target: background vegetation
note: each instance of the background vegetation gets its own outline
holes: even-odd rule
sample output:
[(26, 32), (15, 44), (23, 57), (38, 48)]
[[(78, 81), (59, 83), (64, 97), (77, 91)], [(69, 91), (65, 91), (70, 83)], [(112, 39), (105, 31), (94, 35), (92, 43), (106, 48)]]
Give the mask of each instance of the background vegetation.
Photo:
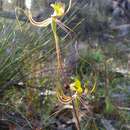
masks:
[[(69, 95), (69, 86), (73, 81), (73, 79), (77, 79), (80, 81), (83, 91), (80, 96), (82, 100), (76, 102), (77, 106), (75, 106), (78, 112), (78, 119), (80, 123), (77, 129), (76, 117), (74, 116), (72, 104), (63, 104), (57, 99), (56, 92), (56, 88), (57, 78), (56, 80), (57, 68), (56, 53), (52, 30), (49, 26), (45, 28), (38, 28), (31, 25), (27, 17), (20, 10), (16, 15), (15, 8), (19, 7), (26, 11), (25, 1), (19, 0), (10, 0), (6, 1), (0, 1), (0, 63), (0, 130), (14, 130), (18, 129), (25, 130), (74, 130), (78, 129), (85, 130), (129, 130), (130, 128), (130, 78), (130, 40), (129, 36), (130, 32), (129, 16), (130, 6), (130, 2), (127, 0), (72, 0), (72, 6), (68, 14), (61, 19), (61, 21), (74, 31), (71, 37), (63, 30), (58, 27), (57, 33), (60, 39), (60, 44), (62, 61), (64, 68), (64, 76), (68, 83), (67, 86), (64, 80), (62, 82), (65, 94)], [(38, 0), (40, 1), (33, 0), (31, 9), (35, 20), (40, 21), (50, 16), (53, 12), (52, 9), (49, 4), (56, 1), (50, 0)], [(96, 80), (96, 86), (93, 92), (91, 91), (94, 85)], [(62, 0), (67, 6), (69, 1)]]

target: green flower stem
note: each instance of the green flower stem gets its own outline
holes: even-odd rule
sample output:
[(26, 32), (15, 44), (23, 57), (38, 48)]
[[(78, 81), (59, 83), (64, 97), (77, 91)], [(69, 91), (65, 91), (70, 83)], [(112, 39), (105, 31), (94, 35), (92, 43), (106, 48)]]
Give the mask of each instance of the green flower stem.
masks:
[(63, 69), (61, 61), (61, 53), (59, 43), (59, 38), (57, 34), (57, 30), (56, 19), (54, 18), (52, 18), (52, 22), (51, 25), (54, 37), (56, 50), (57, 60), (57, 65), (58, 63), (57, 68), (57, 72), (59, 75), (62, 71), (62, 67)]

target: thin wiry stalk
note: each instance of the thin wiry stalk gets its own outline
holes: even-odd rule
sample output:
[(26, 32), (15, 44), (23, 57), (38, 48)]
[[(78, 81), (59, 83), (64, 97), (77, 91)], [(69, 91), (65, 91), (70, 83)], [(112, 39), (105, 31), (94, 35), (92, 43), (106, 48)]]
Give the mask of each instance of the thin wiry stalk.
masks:
[(78, 116), (78, 111), (76, 109), (74, 101), (72, 99), (72, 103), (74, 115), (76, 120), (76, 124), (77, 130), (81, 130), (80, 123)]
[(63, 68), (62, 66), (61, 57), (61, 53), (59, 45), (59, 39), (56, 33), (53, 32), (55, 41), (56, 52), (57, 58), (57, 62), (58, 66), (57, 64), (58, 74), (60, 70), (61, 72)]
[[(52, 26), (52, 28), (55, 40), (56, 48), (57, 60), (58, 66), (57, 70), (58, 68), (58, 73), (60, 73), (60, 71), (63, 75), (63, 69), (61, 59), (61, 54), (59, 44), (59, 40), (55, 29), (56, 27), (56, 23), (53, 23)], [(78, 113), (76, 109), (74, 101), (72, 99), (72, 103), (74, 115), (76, 120), (76, 124), (77, 130), (81, 130), (80, 126), (80, 122), (78, 117)], [(55, 22), (54, 20), (53, 22)], [(71, 92), (70, 93), (71, 95)]]

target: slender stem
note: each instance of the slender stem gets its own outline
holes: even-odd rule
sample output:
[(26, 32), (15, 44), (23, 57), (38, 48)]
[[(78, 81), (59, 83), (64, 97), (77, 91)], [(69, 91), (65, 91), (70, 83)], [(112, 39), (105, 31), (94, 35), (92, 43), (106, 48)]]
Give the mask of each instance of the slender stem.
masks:
[[(52, 18), (52, 25), (51, 23), (52, 28), (55, 41), (56, 50), (57, 60), (58, 66), (57, 67), (57, 71), (58, 77), (60, 73), (63, 74), (64, 72), (63, 73), (63, 68), (61, 60), (61, 54), (59, 44), (59, 39), (57, 35), (56, 28), (56, 19), (54, 18)], [(72, 99), (72, 103), (74, 115), (76, 119), (76, 124), (77, 130), (81, 130), (80, 126), (80, 122), (78, 117), (78, 113), (76, 109), (74, 101)], [(71, 92), (70, 90), (70, 95), (72, 95)]]
[(76, 120), (76, 124), (77, 130), (81, 130), (80, 123), (78, 116), (78, 113), (76, 109), (74, 101), (72, 99), (73, 112)]
[(59, 45), (59, 40), (57, 35), (56, 34), (54, 35), (55, 39), (56, 51), (57, 57), (58, 67), (57, 65), (58, 69), (59, 70), (61, 71), (63, 67), (62, 68), (61, 57), (61, 53)]
[(109, 81), (107, 69), (107, 63), (105, 61), (105, 96), (106, 98), (109, 97)]
[(57, 65), (58, 63), (57, 68), (57, 72), (58, 74), (62, 72), (63, 66), (62, 68), (61, 57), (61, 53), (59, 45), (59, 39), (57, 35), (56, 28), (56, 19), (54, 18), (52, 18), (52, 24), (51, 24), (53, 32), (55, 43), (56, 50), (57, 60)]

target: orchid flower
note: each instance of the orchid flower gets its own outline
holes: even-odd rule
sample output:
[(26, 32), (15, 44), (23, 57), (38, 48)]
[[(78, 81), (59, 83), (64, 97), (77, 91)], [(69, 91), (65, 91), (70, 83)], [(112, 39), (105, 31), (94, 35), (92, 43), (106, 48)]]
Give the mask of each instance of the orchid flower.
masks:
[(28, 17), (32, 25), (40, 27), (47, 27), (49, 25), (55, 20), (55, 22), (59, 25), (61, 26), (59, 27), (63, 26), (68, 29), (70, 29), (62, 23), (58, 18), (64, 16), (67, 12), (68, 14), (68, 12), (70, 9), (72, 2), (72, 0), (70, 0), (68, 9), (65, 11), (65, 4), (60, 2), (52, 4), (51, 5), (51, 6), (54, 10), (53, 15), (52, 13), (51, 17), (47, 18), (47, 19), (40, 22), (35, 21), (32, 16), (32, 14), (30, 8), (30, 4), (28, 4), (29, 8), (28, 9)]

